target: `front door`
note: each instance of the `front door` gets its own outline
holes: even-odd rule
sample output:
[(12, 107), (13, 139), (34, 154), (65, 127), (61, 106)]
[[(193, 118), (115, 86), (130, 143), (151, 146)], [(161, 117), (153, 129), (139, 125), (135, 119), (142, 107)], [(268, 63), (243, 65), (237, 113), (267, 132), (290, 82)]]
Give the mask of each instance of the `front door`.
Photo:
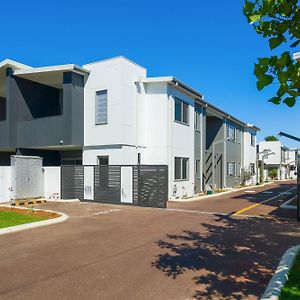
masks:
[(124, 203), (133, 203), (133, 172), (132, 167), (127, 166), (125, 167), (122, 166), (121, 169), (121, 202)]

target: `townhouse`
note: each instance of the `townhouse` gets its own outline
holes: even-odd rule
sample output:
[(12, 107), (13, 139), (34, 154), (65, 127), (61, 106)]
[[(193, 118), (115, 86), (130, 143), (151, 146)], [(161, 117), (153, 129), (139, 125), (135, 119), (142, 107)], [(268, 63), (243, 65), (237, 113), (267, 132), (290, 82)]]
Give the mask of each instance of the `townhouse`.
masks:
[(263, 167), (263, 178), (266, 179), (270, 178), (269, 174), (271, 170), (276, 169), (277, 171), (277, 179), (282, 180), (286, 179), (295, 178), (296, 164), (296, 149), (292, 150), (285, 146), (279, 141), (263, 141), (258, 143), (259, 159)]
[[(206, 101), (201, 93), (174, 77), (147, 77), (147, 69), (123, 57), (118, 57), (81, 66), (65, 65), (35, 68), (9, 60), (0, 63), (0, 165), (9, 166), (11, 154), (26, 155), (42, 157), (44, 166), (111, 166), (164, 165), (168, 166), (168, 198), (184, 197), (205, 191), (233, 187), (242, 183), (242, 169), (250, 170), (252, 175), (249, 185), (256, 182), (256, 134), (259, 129), (238, 119)], [(83, 198), (94, 198), (85, 182)]]

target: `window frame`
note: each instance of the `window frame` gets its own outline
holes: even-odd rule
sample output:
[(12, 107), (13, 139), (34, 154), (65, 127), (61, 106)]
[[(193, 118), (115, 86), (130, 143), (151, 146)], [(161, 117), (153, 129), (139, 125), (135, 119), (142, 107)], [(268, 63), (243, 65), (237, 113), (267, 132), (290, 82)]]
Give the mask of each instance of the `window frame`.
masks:
[[(227, 139), (232, 142), (236, 142), (237, 140), (237, 129), (233, 126), (229, 124), (227, 124)], [(231, 130), (234, 130), (232, 131), (233, 133), (233, 137), (232, 139), (230, 132), (231, 134)]]
[(255, 147), (255, 134), (251, 133), (251, 146), (254, 147)]
[[(109, 155), (98, 155), (97, 158), (97, 165), (100, 166), (109, 166)], [(100, 164), (100, 159), (107, 159), (107, 164)]]
[[(177, 124), (178, 123), (189, 126), (190, 120), (189, 111), (190, 113), (190, 105), (186, 102), (176, 97), (174, 99), (174, 120)], [(177, 106), (180, 102), (180, 120), (177, 119), (177, 113), (176, 108), (179, 106)], [(185, 118), (186, 116), (186, 120), (184, 120)], [(186, 110), (183, 109), (186, 108)]]
[(196, 111), (195, 112), (195, 130), (196, 132), (200, 132), (201, 130), (201, 116), (200, 112)]
[[(227, 177), (235, 177), (236, 175), (236, 162), (234, 161), (228, 161), (226, 167), (226, 171)], [(232, 169), (233, 172), (231, 173), (229, 173), (229, 168), (230, 164), (233, 168)]]
[[(108, 123), (108, 90), (106, 89), (102, 89), (104, 90), (99, 90), (95, 91), (95, 125), (107, 125)], [(99, 119), (97, 119), (98, 115), (98, 94), (100, 94), (101, 93), (106, 93), (106, 121), (104, 122), (99, 122)]]
[[(174, 157), (174, 180), (177, 181), (188, 181), (189, 179), (189, 158), (187, 157)], [(178, 172), (176, 172), (176, 168), (177, 164), (176, 165), (176, 160), (179, 160), (180, 162), (179, 178), (176, 176)], [(183, 175), (185, 172), (186, 176), (184, 177)], [(185, 163), (185, 171), (184, 168), (184, 161)]]

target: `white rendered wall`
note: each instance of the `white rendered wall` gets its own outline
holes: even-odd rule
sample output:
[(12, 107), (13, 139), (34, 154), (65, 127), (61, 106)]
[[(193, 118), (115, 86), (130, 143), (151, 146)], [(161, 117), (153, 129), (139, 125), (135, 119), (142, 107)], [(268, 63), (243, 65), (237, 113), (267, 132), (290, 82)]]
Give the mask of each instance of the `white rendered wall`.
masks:
[(44, 188), (43, 197), (48, 199), (59, 198), (60, 198), (61, 184), (61, 168), (59, 167), (43, 167), (43, 180)]
[[(169, 197), (175, 197), (190, 196), (194, 194), (194, 103), (194, 99), (176, 89), (171, 89), (166, 83), (160, 82), (154, 83), (146, 83), (140, 92), (145, 92), (145, 110), (140, 113), (143, 115), (139, 123), (143, 129), (139, 135), (139, 144), (147, 146), (142, 151), (142, 163), (147, 164), (167, 164), (169, 169)], [(175, 109), (174, 96), (190, 104), (189, 109), (189, 125), (179, 124), (174, 121)], [(174, 157), (180, 157), (189, 158), (189, 180), (175, 181), (174, 174)], [(177, 194), (172, 194), (175, 189)]]
[[(254, 164), (255, 166), (255, 174), (247, 184), (256, 184), (257, 180), (257, 172), (256, 167), (257, 169), (256, 162), (256, 134), (255, 137), (254, 146), (251, 145), (251, 135), (251, 130), (245, 129), (244, 133), (243, 134), (244, 138), (243, 151), (244, 151), (243, 158), (244, 159), (243, 166), (245, 169), (249, 169), (250, 168), (250, 164)], [(256, 132), (252, 132), (254, 135), (255, 133)]]
[(11, 185), (11, 167), (9, 166), (1, 166), (0, 169), (0, 203), (2, 203), (10, 201), (10, 197), (11, 197), (10, 193)]
[[(272, 150), (268, 152), (271, 153), (275, 153), (273, 154), (268, 155), (268, 157), (264, 159), (264, 163), (268, 165), (280, 165), (281, 161), (281, 149), (282, 145), (280, 141), (267, 142), (265, 141), (263, 142), (259, 142), (259, 152), (263, 152), (262, 151), (267, 149)], [(260, 159), (262, 159), (262, 154), (260, 154)]]
[[(94, 146), (94, 148), (105, 145), (124, 145), (137, 146), (137, 87), (135, 83), (141, 77), (146, 77), (146, 70), (122, 57), (111, 59), (92, 64), (86, 65), (83, 67), (91, 71), (85, 86), (85, 112), (84, 147)], [(108, 90), (108, 123), (101, 125), (95, 125), (95, 93), (100, 90)], [(92, 164), (93, 162), (86, 161), (91, 157), (90, 155), (84, 156), (84, 164)], [(123, 152), (127, 150), (124, 148), (116, 150)], [(107, 152), (115, 153), (115, 149), (111, 149)], [(115, 156), (112, 160), (119, 161)]]

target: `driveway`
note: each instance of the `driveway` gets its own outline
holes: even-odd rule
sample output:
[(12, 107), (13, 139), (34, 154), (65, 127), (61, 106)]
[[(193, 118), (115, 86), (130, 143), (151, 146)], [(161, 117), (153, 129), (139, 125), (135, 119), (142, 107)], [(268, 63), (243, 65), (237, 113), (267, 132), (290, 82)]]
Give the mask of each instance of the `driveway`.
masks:
[[(240, 200), (234, 193), (230, 199), (222, 196), (209, 201), (219, 202), (219, 206), (214, 203), (212, 208), (201, 202), (171, 204), (173, 210), (145, 208), (87, 203), (49, 203), (38, 206), (47, 209), (52, 209), (67, 213), (71, 218), (64, 223), (6, 235), (0, 237), (1, 272), (0, 291), (0, 299), (164, 299), (257, 299), (263, 292), (282, 255), (287, 248), (300, 243), (299, 225), (295, 221), (275, 218), (248, 217), (233, 217), (229, 212), (238, 211), (239, 203), (226, 209), (226, 201), (230, 205)], [(245, 205), (254, 204), (245, 200)]]

